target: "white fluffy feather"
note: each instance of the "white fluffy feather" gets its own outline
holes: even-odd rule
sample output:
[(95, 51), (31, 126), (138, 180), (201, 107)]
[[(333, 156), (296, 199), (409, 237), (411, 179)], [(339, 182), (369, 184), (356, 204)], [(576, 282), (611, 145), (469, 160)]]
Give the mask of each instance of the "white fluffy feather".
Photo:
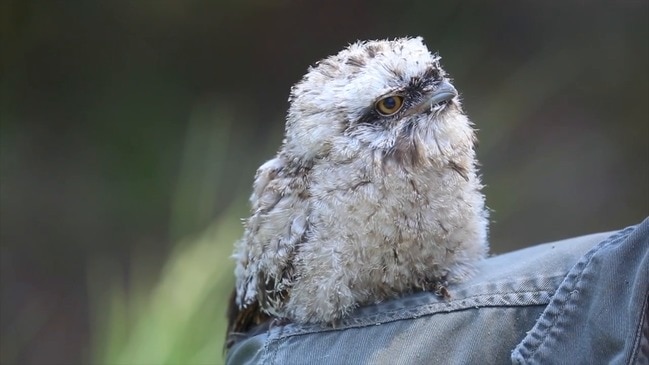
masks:
[(292, 89), (284, 144), (276, 157), (261, 166), (257, 174), (251, 199), (252, 211), (244, 235), (235, 247), (237, 303), (241, 309), (258, 300), (266, 313), (300, 323), (337, 321), (358, 306), (377, 302), (417, 290), (431, 290), (434, 284), (461, 281), (473, 274), (474, 265), (487, 254), (487, 216), (474, 151), (475, 136), (470, 122), (462, 111), (457, 97), (449, 104), (430, 111), (413, 114), (404, 113), (370, 122), (363, 120), (380, 98), (396, 91), (403, 93), (423, 78), (447, 79), (437, 56), (430, 53), (420, 37), (355, 43), (337, 54), (321, 61)]

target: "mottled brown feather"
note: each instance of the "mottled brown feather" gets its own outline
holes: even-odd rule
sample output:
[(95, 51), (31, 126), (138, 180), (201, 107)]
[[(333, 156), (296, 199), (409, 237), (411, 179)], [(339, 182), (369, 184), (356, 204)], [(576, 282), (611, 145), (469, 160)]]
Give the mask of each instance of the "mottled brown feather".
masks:
[(236, 302), (236, 290), (233, 290), (230, 296), (227, 314), (228, 320), (228, 325), (226, 335), (226, 340), (224, 346), (224, 350), (228, 350), (237, 342), (247, 337), (253, 328), (269, 321), (270, 317), (261, 310), (257, 301), (244, 308), (240, 309)]

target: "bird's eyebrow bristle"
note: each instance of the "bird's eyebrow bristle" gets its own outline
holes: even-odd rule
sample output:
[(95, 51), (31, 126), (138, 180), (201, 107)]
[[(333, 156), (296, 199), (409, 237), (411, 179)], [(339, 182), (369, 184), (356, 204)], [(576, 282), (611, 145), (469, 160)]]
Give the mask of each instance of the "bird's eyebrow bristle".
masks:
[(430, 65), (426, 70), (423, 75), (424, 80), (425, 79), (439, 79), (442, 75), (442, 73), (439, 68), (434, 65)]

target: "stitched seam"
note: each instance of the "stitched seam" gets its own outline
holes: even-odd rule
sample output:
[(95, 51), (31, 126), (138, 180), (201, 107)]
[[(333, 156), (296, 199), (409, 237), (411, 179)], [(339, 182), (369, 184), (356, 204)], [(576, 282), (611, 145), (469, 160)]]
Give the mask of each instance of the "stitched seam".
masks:
[[(542, 296), (552, 296), (554, 292), (547, 290), (538, 290), (526, 291), (511, 291), (494, 294), (481, 294), (469, 296), (449, 303), (442, 302), (425, 304), (408, 308), (402, 308), (351, 319), (349, 321), (356, 324), (366, 322), (371, 322), (367, 325), (375, 325), (373, 318), (380, 317), (385, 317), (386, 321), (381, 322), (390, 322), (396, 320), (410, 318), (398, 315), (404, 312), (411, 313), (421, 311), (426, 311), (425, 315), (431, 315), (439, 313), (448, 313), (478, 307), (490, 307), (509, 306), (514, 307), (545, 304), (549, 303), (549, 297), (546, 301), (542, 298), (538, 300), (531, 300), (529, 303), (517, 305), (508, 303), (503, 303), (507, 296), (517, 296), (533, 294), (539, 294)], [(485, 299), (494, 298), (498, 299), (502, 303), (484, 303)], [(435, 307), (441, 307), (438, 309), (425, 310), (425, 308), (433, 308)]]
[[(276, 364), (276, 358), (278, 350), (278, 345), (276, 339), (273, 338), (272, 331), (268, 332), (268, 337), (266, 341), (265, 340), (263, 345), (263, 349), (262, 364)], [(278, 336), (281, 336), (283, 332), (283, 327), (278, 330), (280, 331)], [(274, 348), (274, 351), (270, 350), (272, 344)]]
[(635, 339), (631, 354), (630, 355), (628, 364), (633, 364), (637, 361), (639, 354), (641, 350), (640, 348), (642, 340), (643, 334), (643, 329), (647, 320), (647, 312), (649, 309), (649, 294), (644, 302), (643, 306), (641, 310), (641, 314), (639, 322), (635, 332)]
[[(473, 303), (463, 303), (459, 306), (452, 308), (447, 308), (451, 303), (433, 303), (412, 308), (405, 313), (402, 309), (379, 313), (378, 316), (386, 316), (379, 321), (370, 319), (374, 316), (364, 316), (362, 321), (357, 321), (339, 328), (312, 328), (306, 329), (284, 330), (285, 327), (271, 339), (274, 341), (291, 337), (316, 333), (320, 333), (338, 331), (354, 328), (360, 328), (374, 326), (378, 323), (390, 323), (405, 320), (410, 320), (442, 313), (448, 313), (481, 308), (495, 308), (504, 307), (509, 308), (530, 307), (542, 305), (547, 305), (551, 299), (553, 292), (545, 290), (536, 290), (534, 291), (512, 291), (495, 295), (489, 294), (481, 294), (465, 298), (461, 301), (470, 301)], [(502, 300), (505, 295), (524, 295), (526, 294), (541, 294), (539, 299), (528, 303), (515, 305)], [(500, 299), (500, 303), (482, 303), (480, 299), (494, 297)], [(418, 315), (413, 315), (414, 313), (422, 311), (422, 308), (437, 306), (443, 307), (441, 309), (432, 311), (427, 310), (423, 313)]]
[[(629, 232), (634, 230), (633, 226), (623, 230), (603, 241), (587, 254), (587, 258), (585, 262), (578, 262), (575, 267), (580, 266), (579, 271), (575, 278), (576, 279), (571, 287), (569, 292), (559, 307), (559, 310), (550, 323), (546, 330), (538, 335), (542, 335), (542, 339), (538, 345), (530, 351), (529, 358), (530, 360), (536, 357), (539, 352), (539, 350), (547, 346), (549, 335), (555, 332), (557, 322), (565, 313), (567, 304), (572, 302), (574, 299), (574, 294), (579, 291), (576, 289), (581, 281), (585, 270), (592, 261), (595, 256), (606, 246), (619, 244), (622, 239), (627, 237)], [(566, 292), (569, 288), (565, 288)]]

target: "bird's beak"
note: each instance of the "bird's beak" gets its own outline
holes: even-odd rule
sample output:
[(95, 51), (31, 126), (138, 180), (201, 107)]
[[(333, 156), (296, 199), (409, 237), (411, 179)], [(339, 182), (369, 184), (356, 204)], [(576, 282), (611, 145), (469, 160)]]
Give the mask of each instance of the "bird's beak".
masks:
[(443, 80), (432, 93), (428, 103), (431, 107), (432, 106), (439, 104), (443, 102), (449, 101), (458, 95), (457, 91), (452, 84), (445, 80)]
[(430, 92), (429, 97), (427, 98), (416, 106), (410, 109), (407, 113), (407, 115), (411, 115), (423, 113), (429, 113), (433, 111), (439, 104), (450, 101), (458, 95), (457, 91), (447, 80), (443, 80), (436, 86), (434, 90)]

